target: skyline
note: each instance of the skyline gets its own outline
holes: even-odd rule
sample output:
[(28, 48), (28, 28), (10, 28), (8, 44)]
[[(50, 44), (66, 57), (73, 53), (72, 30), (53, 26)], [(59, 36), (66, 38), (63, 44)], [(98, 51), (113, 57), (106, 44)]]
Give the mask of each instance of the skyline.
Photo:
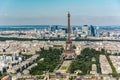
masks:
[(71, 24), (74, 25), (82, 25), (86, 24), (91, 25), (120, 25), (119, 20), (120, 22), (120, 1), (118, 0), (98, 0), (100, 1), (92, 0), (76, 0), (72, 1), (66, 0), (23, 0), (0, 0), (0, 25), (16, 25), (33, 24), (31, 25), (38, 24), (58, 24), (67, 25), (67, 16), (66, 16), (68, 11), (70, 11), (71, 15)]

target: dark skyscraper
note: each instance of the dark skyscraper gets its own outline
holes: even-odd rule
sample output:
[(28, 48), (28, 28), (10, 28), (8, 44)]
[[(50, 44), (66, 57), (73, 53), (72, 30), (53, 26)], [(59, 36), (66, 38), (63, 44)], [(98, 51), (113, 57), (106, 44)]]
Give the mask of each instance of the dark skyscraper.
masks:
[(54, 32), (56, 32), (54, 31), (59, 29), (60, 28), (56, 25), (52, 25), (54, 26), (51, 26), (51, 31)]
[(91, 36), (95, 36), (95, 27), (91, 25), (90, 28)]

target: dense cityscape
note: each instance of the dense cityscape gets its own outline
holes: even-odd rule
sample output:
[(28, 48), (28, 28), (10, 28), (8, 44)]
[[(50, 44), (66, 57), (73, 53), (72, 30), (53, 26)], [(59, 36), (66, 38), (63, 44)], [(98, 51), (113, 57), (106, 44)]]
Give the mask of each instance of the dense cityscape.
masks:
[(0, 0), (0, 80), (120, 80), (120, 0)]
[[(58, 39), (63, 39), (67, 37), (66, 32), (67, 34), (67, 26), (61, 25), (18, 25), (20, 26), (16, 25), (18, 26), (0, 26), (0, 37), (6, 37), (19, 38), (23, 38), (38, 39), (56, 39), (60, 38)], [(80, 25), (76, 26), (71, 26), (71, 38), (72, 40), (79, 39), (104, 39), (115, 40), (119, 40), (120, 38), (120, 26), (101, 26), (87, 25), (83, 25), (79, 26)]]
[(119, 63), (120, 57), (120, 31), (119, 26), (110, 26), (112, 27), (100, 26), (87, 25), (79, 26), (71, 26), (70, 23), (70, 13), (67, 14), (68, 20), (68, 24), (67, 26), (57, 25), (34, 25), (12, 26), (8, 26), (0, 27), (1, 31), (0, 32), (0, 64), (1, 62), (0, 69), (0, 79), (3, 80), (119, 80), (120, 78), (120, 61)]

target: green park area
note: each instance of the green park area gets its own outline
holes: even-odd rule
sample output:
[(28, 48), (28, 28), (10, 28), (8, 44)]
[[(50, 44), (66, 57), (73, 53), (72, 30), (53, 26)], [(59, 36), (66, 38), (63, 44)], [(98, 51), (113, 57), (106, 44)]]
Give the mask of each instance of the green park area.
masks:
[[(80, 70), (81, 71), (80, 75), (89, 74), (90, 74), (91, 68), (92, 68), (92, 64), (96, 64), (97, 68), (97, 73), (101, 73), (101, 71), (99, 59), (100, 54), (103, 54), (102, 51), (97, 51), (94, 49), (86, 48), (81, 51), (81, 55), (78, 55), (76, 59), (71, 63), (73, 64), (71, 64), (69, 69), (70, 73), (74, 73), (76, 70)], [(94, 57), (95, 61), (92, 61), (92, 60)]]
[[(45, 72), (47, 71), (52, 72), (53, 72), (56, 67), (61, 63), (60, 58), (61, 52), (62, 54), (62, 49), (56, 49), (50, 48), (47, 50), (46, 50), (43, 48), (40, 49), (42, 50), (36, 53), (40, 55), (40, 56), (38, 60), (37, 59), (37, 63), (38, 65), (31, 70), (30, 73), (33, 75), (41, 75)], [(44, 58), (43, 59), (45, 60), (40, 61), (40, 59)]]

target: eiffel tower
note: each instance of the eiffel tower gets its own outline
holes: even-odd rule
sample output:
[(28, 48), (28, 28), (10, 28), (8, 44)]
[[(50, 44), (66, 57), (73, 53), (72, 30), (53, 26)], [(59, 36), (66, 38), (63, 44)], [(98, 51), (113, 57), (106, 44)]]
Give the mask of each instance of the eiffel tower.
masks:
[(65, 49), (62, 54), (61, 57), (62, 60), (71, 60), (75, 59), (76, 55), (74, 50), (73, 47), (72, 42), (70, 38), (71, 38), (70, 33), (71, 35), (70, 24), (70, 16), (71, 16), (69, 12), (68, 13), (67, 15), (68, 19), (68, 23), (67, 36), (66, 44)]

